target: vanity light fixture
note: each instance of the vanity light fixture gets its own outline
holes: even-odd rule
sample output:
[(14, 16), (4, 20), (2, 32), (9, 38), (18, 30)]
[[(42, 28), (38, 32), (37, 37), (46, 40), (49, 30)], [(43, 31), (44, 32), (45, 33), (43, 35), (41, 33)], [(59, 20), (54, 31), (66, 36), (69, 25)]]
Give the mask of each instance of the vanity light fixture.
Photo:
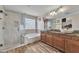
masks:
[(67, 9), (62, 7), (64, 6), (61, 6), (59, 7), (58, 8), (51, 11), (50, 11), (49, 15), (54, 16), (61, 12), (63, 12)]

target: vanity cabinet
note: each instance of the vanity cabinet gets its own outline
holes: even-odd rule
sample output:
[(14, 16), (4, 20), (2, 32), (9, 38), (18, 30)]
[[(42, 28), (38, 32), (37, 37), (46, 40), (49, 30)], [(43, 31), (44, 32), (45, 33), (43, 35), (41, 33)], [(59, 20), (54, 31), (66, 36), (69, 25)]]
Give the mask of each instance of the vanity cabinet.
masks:
[(69, 53), (77, 53), (75, 52), (79, 53), (79, 37), (77, 36), (68, 35), (59, 33), (57, 33), (45, 32), (47, 33), (43, 32), (41, 34), (41, 41), (45, 43), (58, 49), (64, 52)]

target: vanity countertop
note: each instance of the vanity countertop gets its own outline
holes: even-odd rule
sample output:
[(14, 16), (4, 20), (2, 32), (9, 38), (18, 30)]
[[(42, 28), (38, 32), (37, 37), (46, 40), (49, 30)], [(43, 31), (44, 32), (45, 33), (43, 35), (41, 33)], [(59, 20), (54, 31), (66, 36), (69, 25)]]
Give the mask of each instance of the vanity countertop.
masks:
[(79, 33), (66, 33), (62, 32), (52, 31), (48, 31), (46, 32), (54, 33), (63, 34), (64, 35), (75, 36), (79, 37)]

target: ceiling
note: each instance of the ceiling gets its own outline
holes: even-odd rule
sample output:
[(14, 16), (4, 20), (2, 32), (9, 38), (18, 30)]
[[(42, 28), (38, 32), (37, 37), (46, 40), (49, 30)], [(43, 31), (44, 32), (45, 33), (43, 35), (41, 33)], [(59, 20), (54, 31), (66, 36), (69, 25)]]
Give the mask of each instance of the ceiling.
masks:
[(63, 9), (65, 10), (61, 12), (57, 12), (60, 10), (56, 11), (57, 14), (53, 16), (49, 15), (50, 11), (53, 10), (57, 10), (55, 9), (60, 8), (61, 5), (4, 5), (5, 10), (13, 11), (26, 14), (30, 15), (35, 16), (45, 17), (50, 19), (55, 18), (67, 16), (73, 13), (78, 12), (79, 12), (79, 5), (62, 5), (62, 9)]
[(70, 15), (74, 15), (75, 13), (79, 13), (79, 5), (63, 5), (62, 7), (63, 11), (58, 10), (56, 13), (56, 15), (50, 16), (52, 15), (47, 15), (46, 18), (51, 18), (49, 19), (54, 18), (58, 18), (65, 17)]
[(8, 10), (17, 12), (26, 14), (34, 16), (43, 16), (47, 15), (50, 11), (59, 7), (59, 5), (6, 5), (4, 6), (5, 10)]

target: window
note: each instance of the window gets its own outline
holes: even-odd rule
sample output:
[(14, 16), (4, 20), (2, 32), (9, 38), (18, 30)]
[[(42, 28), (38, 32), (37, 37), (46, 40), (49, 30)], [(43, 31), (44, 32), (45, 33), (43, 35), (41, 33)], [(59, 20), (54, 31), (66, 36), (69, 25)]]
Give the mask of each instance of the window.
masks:
[(25, 29), (35, 29), (35, 20), (33, 19), (25, 18)]

